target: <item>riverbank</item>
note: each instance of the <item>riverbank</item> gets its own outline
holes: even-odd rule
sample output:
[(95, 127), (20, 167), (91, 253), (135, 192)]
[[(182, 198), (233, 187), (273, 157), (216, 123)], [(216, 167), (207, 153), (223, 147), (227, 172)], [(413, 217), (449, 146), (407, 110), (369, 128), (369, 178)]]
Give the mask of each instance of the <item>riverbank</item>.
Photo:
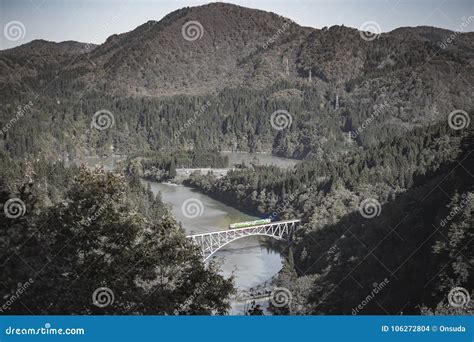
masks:
[[(236, 208), (236, 203), (228, 203), (205, 194), (198, 190), (182, 184), (193, 172), (198, 171), (204, 174), (211, 172), (218, 178), (223, 178), (233, 167), (216, 169), (212, 168), (176, 168), (176, 177), (163, 183), (150, 179), (142, 181), (145, 186), (149, 185), (155, 196), (159, 192), (163, 202), (168, 204), (173, 215), (183, 228), (187, 234), (227, 229), (230, 223), (252, 220), (260, 217), (254, 210), (240, 210)], [(235, 287), (241, 295), (247, 294), (250, 298), (253, 290), (260, 288), (281, 271), (283, 262), (282, 251), (276, 240), (253, 237), (248, 237), (241, 240), (236, 241), (216, 253), (214, 259), (219, 262), (222, 275), (226, 277), (235, 276)], [(245, 314), (249, 301), (243, 301), (233, 300), (230, 314), (237, 315)], [(91, 163), (105, 166), (112, 171), (118, 160), (113, 158), (90, 158)], [(186, 200), (194, 200), (198, 205), (199, 209), (196, 216), (192, 215), (186, 215), (183, 211), (183, 205)], [(277, 157), (272, 164), (281, 161)]]
[[(231, 223), (252, 220), (256, 218), (210, 197), (182, 184), (157, 183), (144, 180), (142, 182), (146, 187), (150, 186), (151, 190), (155, 195), (159, 192), (163, 202), (169, 205), (173, 215), (180, 224), (187, 234), (203, 233), (209, 231), (226, 230)], [(242, 293), (248, 293), (251, 288), (256, 288), (276, 275), (282, 268), (282, 257), (278, 249), (273, 249), (267, 244), (267, 240), (256, 237), (245, 237), (230, 244), (221, 250), (217, 251), (213, 259), (218, 262), (223, 276), (228, 277), (234, 276), (236, 289)], [(245, 311), (245, 303), (239, 302), (232, 302), (232, 309), (230, 313), (236, 315), (242, 315)], [(192, 202), (198, 210), (190, 214), (183, 206)]]

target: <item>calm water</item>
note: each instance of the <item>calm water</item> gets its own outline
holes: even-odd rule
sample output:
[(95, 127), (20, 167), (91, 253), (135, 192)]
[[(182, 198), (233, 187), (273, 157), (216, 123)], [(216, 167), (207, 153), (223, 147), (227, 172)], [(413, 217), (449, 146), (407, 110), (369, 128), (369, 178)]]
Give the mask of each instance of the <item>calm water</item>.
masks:
[[(164, 202), (169, 203), (176, 219), (180, 221), (187, 234), (199, 233), (217, 230), (227, 230), (230, 223), (256, 219), (256, 217), (250, 216), (183, 185), (175, 185), (143, 181), (150, 184), (152, 191), (156, 194), (160, 192)], [(259, 238), (248, 237), (236, 241), (228, 245), (214, 255), (221, 263), (222, 275), (227, 276), (234, 274), (236, 287), (240, 290), (247, 290), (268, 280), (276, 274), (282, 268), (282, 258), (279, 253), (263, 247), (262, 242)], [(266, 154), (234, 153), (225, 152), (221, 154), (228, 156), (230, 166), (243, 161), (248, 164), (255, 161), (261, 165), (274, 165), (284, 168), (292, 167), (298, 162), (294, 160), (281, 158)], [(183, 213), (182, 206), (184, 201), (191, 198), (199, 200), (203, 205), (202, 215), (196, 218), (187, 218)], [(245, 303), (232, 303), (231, 314), (243, 314)]]
[[(173, 185), (146, 181), (142, 181), (146, 184), (150, 184), (153, 194), (160, 192), (163, 202), (170, 204), (174, 216), (182, 225), (187, 234), (199, 233), (218, 230), (227, 230), (229, 223), (256, 219), (256, 217), (250, 216), (198, 192), (191, 188), (181, 185)], [(228, 245), (213, 256), (222, 263), (221, 268), (223, 276), (234, 274), (236, 287), (244, 290), (264, 282), (269, 279), (281, 269), (282, 265), (281, 256), (276, 251), (268, 250), (262, 246), (258, 238), (247, 237), (236, 241)], [(191, 198), (199, 200), (202, 204), (202, 214), (195, 218), (187, 218), (183, 213), (182, 206), (185, 201)]]
[[(172, 212), (177, 221), (181, 223), (187, 234), (199, 233), (218, 230), (227, 230), (230, 223), (256, 219), (257, 217), (247, 215), (191, 188), (185, 186), (153, 182), (142, 180), (145, 185), (150, 184), (152, 190), (155, 195), (160, 191), (163, 202), (169, 204)], [(221, 272), (226, 277), (234, 275), (236, 287), (241, 290), (247, 290), (268, 280), (282, 268), (282, 258), (278, 252), (264, 248), (261, 238), (251, 237), (246, 237), (230, 244), (214, 254), (221, 265)], [(261, 165), (274, 165), (284, 168), (295, 166), (296, 160), (275, 157), (269, 154), (259, 154), (224, 152), (222, 154), (229, 156), (229, 166), (243, 161), (247, 164), (257, 161)], [(196, 199), (202, 203), (201, 215), (195, 218), (187, 218), (184, 214), (182, 208), (183, 202), (189, 199)], [(114, 169), (119, 158), (89, 158), (88, 164), (100, 164), (110, 171)], [(244, 303), (232, 303), (231, 314), (244, 314)]]

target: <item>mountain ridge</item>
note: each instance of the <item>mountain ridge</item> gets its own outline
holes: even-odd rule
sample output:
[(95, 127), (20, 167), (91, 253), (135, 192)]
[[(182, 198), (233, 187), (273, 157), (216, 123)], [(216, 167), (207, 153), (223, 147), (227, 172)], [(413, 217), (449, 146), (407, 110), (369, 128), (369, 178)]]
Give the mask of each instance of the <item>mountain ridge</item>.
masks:
[[(320, 78), (324, 81), (345, 83), (360, 74), (370, 48), (389, 45), (394, 52), (401, 42), (405, 40), (406, 48), (436, 42), (425, 37), (428, 30), (433, 37), (446, 37), (454, 32), (425, 26), (414, 28), (399, 28), (389, 32), (380, 34), (376, 40), (369, 42), (359, 38), (360, 31), (343, 26), (333, 26), (327, 29), (303, 27), (288, 19), (273, 13), (222, 3), (212, 3), (207, 5), (183, 8), (172, 12), (159, 21), (150, 21), (128, 32), (111, 35), (102, 45), (87, 44), (88, 48), (79, 57), (74, 53), (74, 59), (67, 67), (70, 71), (86, 68), (79, 77), (86, 82), (95, 82), (102, 77), (121, 95), (136, 96), (157, 96), (183, 93), (201, 94), (228, 86), (246, 85), (261, 88), (267, 86), (276, 80), (290, 77), (300, 81), (308, 77), (311, 69), (314, 79)], [(198, 21), (202, 28), (202, 37), (193, 41), (188, 41), (182, 37), (182, 26), (190, 21)], [(474, 33), (459, 34), (449, 49), (466, 40), (471, 44), (463, 49), (473, 49), (472, 38)], [(0, 51), (0, 62), (6, 51), (15, 53), (39, 42), (35, 41), (13, 49)], [(289, 76), (285, 71), (286, 58), (289, 65)], [(333, 46), (336, 40), (341, 47)], [(53, 51), (55, 45), (46, 47)], [(274, 35), (276, 39), (268, 44)], [(56, 48), (67, 42), (60, 42)], [(433, 45), (430, 49), (435, 52)]]
[[(6, 125), (25, 96), (39, 96), (44, 106), (57, 115), (41, 113), (34, 117), (47, 127), (65, 126), (54, 138), (41, 129), (49, 146), (56, 140), (75, 138), (71, 143), (76, 147), (78, 127), (89, 127), (92, 115), (101, 108), (107, 108), (116, 115), (117, 126), (107, 136), (109, 147), (112, 143), (126, 153), (140, 142), (151, 149), (162, 148), (194, 110), (211, 98), (215, 106), (200, 121), (213, 120), (206, 127), (213, 142), (206, 142), (199, 138), (199, 126), (189, 128), (180, 141), (190, 148), (233, 148), (270, 151), (288, 157), (303, 158), (310, 153), (317, 153), (324, 143), (333, 151), (335, 145), (343, 145), (344, 149), (373, 144), (387, 136), (447, 119), (449, 113), (460, 108), (468, 113), (474, 106), (469, 86), (474, 83), (474, 33), (457, 34), (449, 43), (446, 39), (455, 33), (446, 30), (427, 27), (401, 28), (373, 37), (355, 29), (343, 26), (318, 29), (303, 27), (277, 14), (220, 3), (176, 10), (159, 21), (150, 21), (128, 32), (110, 36), (103, 44), (96, 46), (79, 43), (54, 43), (37, 41), (33, 44), (46, 46), (44, 53), (28, 52), (28, 45), (0, 52), (0, 92), (4, 101), (0, 108), (0, 122)], [(295, 126), (283, 132), (273, 130), (263, 116), (283, 108), (294, 115)], [(377, 112), (377, 122), (351, 141), (346, 137), (373, 118)], [(185, 37), (185, 27), (194, 23), (197, 36)], [(128, 126), (124, 137), (120, 129), (125, 121)], [(315, 138), (306, 135), (318, 131)], [(89, 131), (88, 140), (96, 140)], [(58, 106), (58, 99), (68, 107)], [(7, 146), (18, 144), (18, 139)]]

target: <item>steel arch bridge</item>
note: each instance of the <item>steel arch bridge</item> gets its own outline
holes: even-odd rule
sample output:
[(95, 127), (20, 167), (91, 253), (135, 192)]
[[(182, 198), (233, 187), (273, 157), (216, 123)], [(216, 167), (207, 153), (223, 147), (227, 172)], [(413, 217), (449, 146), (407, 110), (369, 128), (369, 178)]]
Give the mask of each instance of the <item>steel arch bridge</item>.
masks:
[(280, 240), (283, 239), (290, 239), (294, 231), (297, 227), (301, 220), (294, 220), (272, 222), (268, 224), (220, 231), (216, 231), (186, 236), (194, 242), (194, 244), (198, 246), (205, 261), (211, 257), (217, 251), (228, 244), (239, 239), (249, 236), (269, 236)]

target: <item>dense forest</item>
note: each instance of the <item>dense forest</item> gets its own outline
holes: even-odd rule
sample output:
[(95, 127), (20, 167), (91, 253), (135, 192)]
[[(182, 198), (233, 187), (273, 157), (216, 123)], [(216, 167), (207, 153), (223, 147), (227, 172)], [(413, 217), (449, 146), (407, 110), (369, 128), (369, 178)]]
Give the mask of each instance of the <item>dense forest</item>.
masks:
[[(196, 247), (191, 244), (165, 204), (140, 182), (144, 178), (160, 182), (175, 179), (178, 168), (231, 168), (224, 177), (194, 172), (183, 183), (247, 213), (274, 219), (301, 218), (302, 224), (285, 253), (286, 262), (275, 284), (290, 291), (294, 301), (286, 307), (270, 307), (273, 314), (431, 314), (472, 313), (472, 307), (455, 308), (447, 306), (447, 293), (454, 287), (473, 289), (473, 130), (471, 121), (474, 105), (472, 94), (474, 33), (459, 33), (447, 47), (439, 47), (454, 32), (430, 27), (402, 28), (381, 34), (371, 43), (360, 38), (360, 31), (341, 25), (320, 30), (301, 26), (276, 14), (217, 3), (174, 11), (158, 22), (150, 21), (129, 32), (111, 36), (101, 45), (37, 40), (12, 49), (0, 51), (0, 224), (0, 298), (6, 300), (0, 314), (224, 314), (230, 310), (229, 299), (235, 290), (233, 278), (222, 278), (218, 264), (204, 262)], [(294, 168), (286, 169), (254, 163), (232, 167), (222, 151), (265, 152), (301, 160)], [(88, 156), (101, 157), (119, 154), (127, 160), (113, 171), (80, 166)], [(181, 28), (185, 21), (199, 19), (206, 28), (202, 39), (192, 42), (182, 39)], [(94, 305), (90, 295), (103, 288), (111, 290), (116, 303), (105, 307)], [(285, 31), (272, 44), (263, 46), (284, 23)], [(456, 111), (465, 122), (449, 121)]]
[[(0, 200), (4, 205), (0, 219), (0, 261), (2, 277), (0, 284), (0, 297), (5, 300), (1, 311), (10, 314), (224, 314), (229, 309), (228, 296), (234, 292), (232, 278), (224, 280), (215, 264), (205, 265), (199, 252), (188, 240), (163, 203), (141, 185), (139, 178), (82, 167), (65, 167), (63, 163), (51, 163), (28, 161), (13, 161), (3, 154), (1, 161), (1, 175)], [(106, 306), (93, 305), (93, 292), (106, 287), (112, 296)], [(98, 296), (99, 303), (106, 298)]]
[[(226, 177), (217, 179), (212, 175), (193, 174), (186, 183), (220, 200), (263, 217), (286, 218), (301, 217), (305, 225), (299, 230), (290, 257), (290, 263), (282, 274), (280, 285), (289, 288), (299, 301), (300, 306), (292, 309), (291, 313), (348, 314), (371, 292), (374, 284), (390, 279), (386, 290), (358, 313), (380, 314), (417, 313), (440, 310), (446, 314), (446, 295), (450, 288), (457, 286), (472, 288), (473, 245), (474, 173), (472, 152), (474, 140), (472, 129), (459, 134), (444, 123), (427, 128), (414, 130), (408, 135), (392, 139), (378, 146), (345, 155), (338, 160), (309, 160), (297, 165), (294, 170), (285, 171), (274, 167), (255, 166), (245, 170), (232, 170)], [(377, 204), (372, 208), (360, 208), (367, 198)], [(457, 209), (455, 217), (449, 221), (445, 220), (453, 209)], [(276, 313), (290, 313), (279, 308)], [(368, 211), (364, 217), (363, 209)]]
[(321, 157), (316, 156), (296, 165), (293, 170), (286, 170), (273, 166), (261, 166), (255, 165), (247, 170), (233, 170), (228, 173), (227, 177), (217, 180), (211, 175), (192, 174), (186, 184), (197, 187), (220, 200), (238, 204), (241, 208), (261, 215), (270, 214), (279, 206), (286, 207), (282, 218), (292, 217), (315, 212), (315, 208), (325, 203), (329, 211), (316, 210), (317, 215), (314, 219), (316, 229), (335, 222), (349, 210), (357, 208), (360, 198), (374, 197), (383, 202), (396, 197), (395, 195), (414, 186), (420, 177), (436, 170), (445, 163), (453, 160), (459, 152), (462, 136), (443, 122), (429, 127), (416, 129), (408, 134), (390, 139), (379, 145), (366, 149), (358, 149), (351, 153), (342, 154), (337, 158), (325, 155)]
[[(75, 98), (62, 97), (60, 103), (44, 99), (32, 100), (33, 104), (20, 119), (21, 124), (13, 125), (3, 137), (6, 150), (16, 157), (26, 154), (74, 158), (92, 154), (109, 154), (114, 151), (124, 154), (145, 154), (151, 151), (174, 151), (178, 145), (181, 150), (213, 150), (217, 147), (223, 150), (269, 151), (282, 156), (301, 158), (312, 152), (349, 148), (350, 144), (341, 128), (347, 125), (343, 107), (337, 111), (332, 110), (331, 96), (310, 86), (293, 84), (283, 81), (259, 92), (246, 88), (226, 89), (211, 97), (178, 96), (153, 99), (116, 98), (99, 93), (87, 94), (80, 102)], [(113, 114), (114, 125), (103, 131), (91, 128), (91, 118), (98, 108), (105, 108)], [(273, 129), (270, 119), (272, 113), (284, 107), (293, 117), (294, 124), (283, 131)], [(17, 106), (21, 105), (26, 98), (13, 99), (12, 105), (2, 111), (4, 125), (15, 115)], [(209, 106), (203, 114), (194, 119), (195, 111), (209, 101)], [(300, 88), (276, 97), (276, 93), (294, 87)], [(193, 124), (183, 130), (183, 123), (193, 120)], [(386, 129), (381, 135), (393, 133), (392, 129)], [(36, 120), (27, 120), (31, 115)], [(370, 136), (370, 129), (365, 136)]]

